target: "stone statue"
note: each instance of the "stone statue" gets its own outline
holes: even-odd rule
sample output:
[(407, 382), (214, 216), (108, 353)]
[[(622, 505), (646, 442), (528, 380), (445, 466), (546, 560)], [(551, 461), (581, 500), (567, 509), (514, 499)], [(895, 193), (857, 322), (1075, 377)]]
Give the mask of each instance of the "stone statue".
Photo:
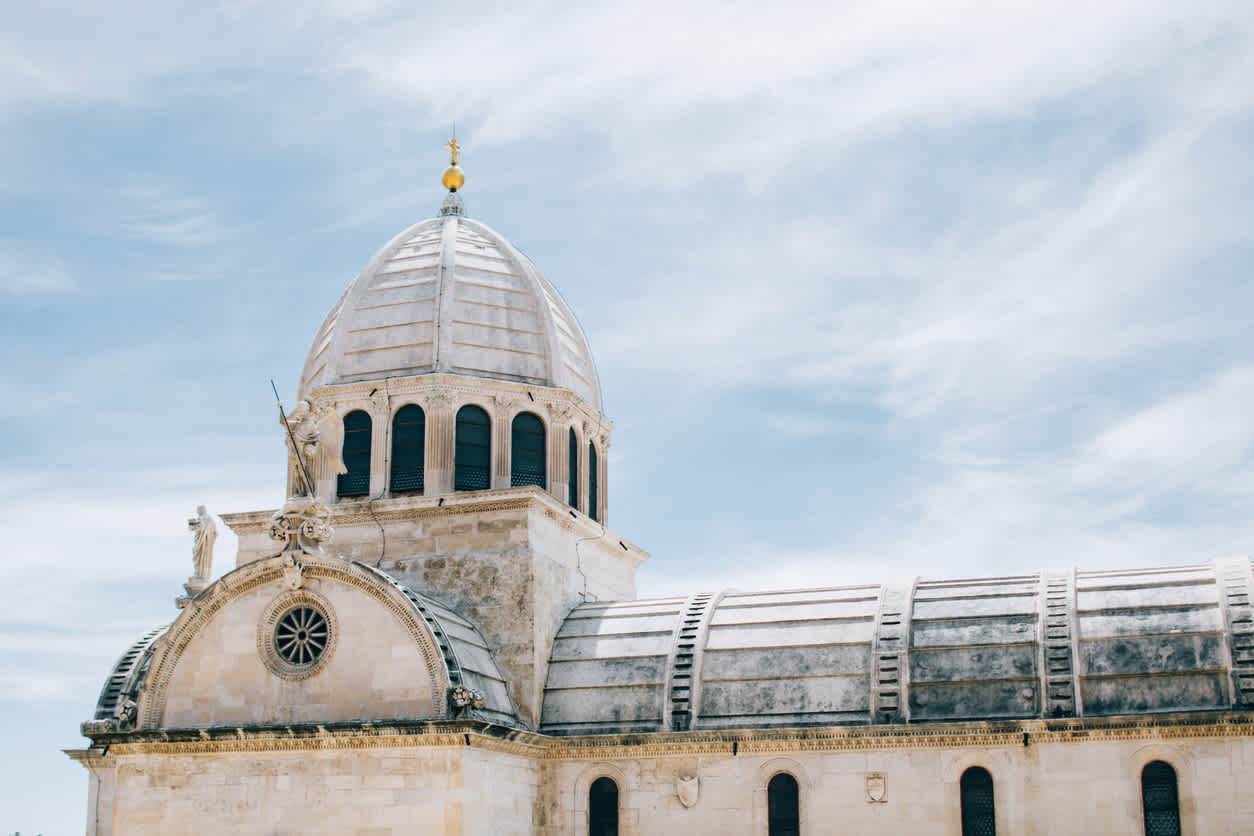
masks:
[[(326, 408), (315, 409), (308, 400), (301, 400), (286, 418), (285, 434), (290, 430), (287, 442), (288, 447), (294, 454), (298, 453), (292, 481), (293, 496), (316, 497), (317, 486), (321, 481), (348, 472), (342, 460), (343, 435), (343, 423), (333, 410)], [(307, 485), (306, 474), (312, 483)]]
[(193, 580), (207, 581), (211, 578), (213, 551), (217, 535), (217, 528), (212, 516), (208, 514), (204, 505), (198, 505), (197, 510), (197, 516), (188, 520), (188, 527), (194, 534), (193, 557), (194, 569)]

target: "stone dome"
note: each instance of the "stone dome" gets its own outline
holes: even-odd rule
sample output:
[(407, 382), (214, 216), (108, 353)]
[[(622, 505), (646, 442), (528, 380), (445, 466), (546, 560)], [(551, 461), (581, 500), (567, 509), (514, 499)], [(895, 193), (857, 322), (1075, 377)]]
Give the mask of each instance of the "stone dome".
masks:
[(530, 260), (490, 227), (461, 215), (460, 199), (452, 198), (441, 217), (421, 221), (399, 234), (378, 252), (331, 309), (313, 341), (302, 374), (300, 392), (302, 399), (318, 386), (431, 373), (459, 374), (571, 390), (599, 411), (601, 407), (599, 383), (587, 340), (570, 308)]

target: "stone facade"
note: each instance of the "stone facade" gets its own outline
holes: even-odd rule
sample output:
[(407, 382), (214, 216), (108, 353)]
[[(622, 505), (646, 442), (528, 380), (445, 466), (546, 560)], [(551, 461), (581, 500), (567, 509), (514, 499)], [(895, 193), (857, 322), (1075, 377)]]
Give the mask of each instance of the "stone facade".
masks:
[[(617, 786), (617, 834), (788, 834), (768, 817), (768, 785), (784, 772), (796, 782), (800, 834), (867, 832), (964, 835), (962, 775), (979, 766), (992, 778), (991, 825), (1004, 834), (1143, 834), (1141, 771), (1155, 761), (1174, 768), (1178, 834), (1237, 834), (1254, 818), (1254, 614), (1250, 560), (1113, 572), (1046, 569), (1022, 576), (762, 592), (708, 590), (648, 601), (636, 600), (635, 573), (649, 555), (607, 528), (609, 433), (592, 356), (575, 317), (533, 264), (493, 231), (466, 218), (455, 195), (439, 218), (415, 224), (384, 247), (332, 308), (312, 344), (300, 385), (299, 438), (285, 425), (288, 498), (281, 509), (222, 515), (240, 542), (234, 568), (215, 580), (196, 576), (172, 621), (141, 636), (117, 661), (83, 730), (91, 745), (68, 753), (88, 769), (87, 836), (207, 834), (537, 834), (573, 836), (590, 832), (593, 783)], [(358, 419), (352, 490), (339, 482), (350, 418)], [(398, 436), (415, 463), (392, 490)], [(459, 440), (458, 411), (478, 408), (479, 429)], [(400, 410), (422, 409), (423, 436), (407, 435)], [(458, 481), (474, 455), (477, 482)], [(531, 469), (514, 468), (530, 442)], [(531, 436), (513, 431), (524, 412)]]
[[(201, 736), (169, 732), (137, 735), (111, 746), (108, 755), (75, 754), (93, 774), (89, 834), (326, 833), (534, 834), (576, 836), (587, 832), (589, 786), (598, 777), (610, 777), (620, 786), (620, 834), (767, 833), (766, 786), (772, 776), (785, 771), (799, 780), (801, 834), (886, 832), (960, 836), (959, 780), (967, 767), (982, 766), (994, 777), (997, 831), (1031, 836), (1142, 833), (1140, 773), (1147, 764), (1160, 759), (1174, 766), (1179, 783), (1182, 834), (1241, 834), (1254, 818), (1254, 800), (1246, 790), (1254, 761), (1253, 715), (1241, 715), (1214, 722), (1178, 717), (1136, 723), (1052, 722), (919, 727), (894, 733), (868, 728), (715, 735), (669, 735), (653, 740), (615, 736), (555, 739), (537, 735), (503, 735), (503, 730), (474, 723), (384, 726), (255, 732), (223, 730)], [(690, 809), (679, 802), (675, 782), (686, 775), (698, 778), (697, 800)], [(870, 776), (882, 776), (884, 792), (874, 798), (868, 791)]]

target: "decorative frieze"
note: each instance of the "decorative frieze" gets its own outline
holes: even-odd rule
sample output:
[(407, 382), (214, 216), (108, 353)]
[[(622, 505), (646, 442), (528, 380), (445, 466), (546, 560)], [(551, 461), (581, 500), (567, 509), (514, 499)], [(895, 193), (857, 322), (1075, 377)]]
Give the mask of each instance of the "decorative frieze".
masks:
[(473, 720), (417, 722), (401, 721), (355, 724), (240, 728), (160, 730), (95, 734), (96, 745), (107, 745), (112, 755), (148, 753), (178, 754), (224, 752), (255, 752), (397, 748), (481, 748), (547, 761), (613, 761), (713, 755), (729, 757), (804, 752), (832, 752), (1009, 747), (1020, 749), (1027, 745), (1202, 739), (1247, 739), (1254, 735), (1254, 712), (1233, 712), (1205, 719), (1178, 717), (1052, 721), (1032, 720), (983, 723), (832, 727), (746, 731), (707, 731), (646, 735), (599, 735), (584, 737), (555, 737), (502, 727)]

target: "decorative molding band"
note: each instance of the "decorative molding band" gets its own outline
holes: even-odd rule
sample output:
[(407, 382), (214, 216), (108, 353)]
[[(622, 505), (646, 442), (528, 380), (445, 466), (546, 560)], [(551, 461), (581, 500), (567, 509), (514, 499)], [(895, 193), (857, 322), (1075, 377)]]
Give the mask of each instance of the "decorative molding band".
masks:
[(1075, 593), (1074, 570), (1042, 570), (1040, 574), (1040, 611), (1039, 634), (1042, 711), (1045, 717), (1069, 717), (1077, 715), (1078, 675), (1075, 664), (1074, 646), (1076, 641), (1075, 618)]
[(1247, 557), (1214, 561), (1214, 569), (1219, 587), (1219, 596), (1221, 608), (1225, 621), (1231, 676), (1232, 705), (1238, 709), (1254, 707), (1254, 607), (1251, 607), (1250, 596), (1254, 586), (1250, 561)]
[[(493, 378), (480, 378), (446, 372), (396, 376), (386, 379), (394, 407), (399, 408), (398, 399), (422, 396), (435, 391), (448, 398), (451, 405), (462, 398), (512, 394), (515, 401), (524, 402), (557, 411), (571, 409), (593, 423), (611, 431), (615, 428), (613, 422), (573, 392), (565, 389)], [(304, 397), (345, 406), (350, 403), (360, 405), (369, 401), (369, 392), (379, 387), (381, 380), (376, 378), (355, 382), (318, 385)]]
[(831, 727), (750, 732), (702, 732), (613, 735), (561, 738), (514, 730), (477, 721), (372, 723), (359, 725), (268, 727), (204, 730), (197, 729), (124, 732), (101, 735), (94, 745), (108, 747), (66, 752), (76, 760), (102, 766), (105, 759), (134, 754), (181, 754), (423, 748), (474, 748), (545, 761), (613, 761), (701, 755), (752, 756), (802, 752), (838, 752), (1005, 747), (1021, 748), (1029, 745), (1205, 739), (1248, 739), (1254, 736), (1254, 713), (1233, 712), (1222, 718), (1195, 719), (1178, 716), (1148, 720), (1123, 721), (1039, 720), (917, 726), (864, 727)]
[[(568, 521), (575, 529), (618, 542), (641, 563), (650, 555), (638, 546), (611, 532), (581, 513), (571, 516), (569, 506), (555, 498), (547, 491), (535, 486), (522, 486), (489, 491), (453, 493), (440, 496), (410, 496), (362, 502), (345, 501), (330, 505), (332, 525), (338, 528), (355, 525), (375, 526), (379, 523), (394, 523), (453, 517), (468, 513), (486, 513), (506, 511), (527, 512), (543, 508), (547, 517), (555, 521)], [(238, 536), (268, 532), (275, 510), (221, 514), (221, 518)]]

